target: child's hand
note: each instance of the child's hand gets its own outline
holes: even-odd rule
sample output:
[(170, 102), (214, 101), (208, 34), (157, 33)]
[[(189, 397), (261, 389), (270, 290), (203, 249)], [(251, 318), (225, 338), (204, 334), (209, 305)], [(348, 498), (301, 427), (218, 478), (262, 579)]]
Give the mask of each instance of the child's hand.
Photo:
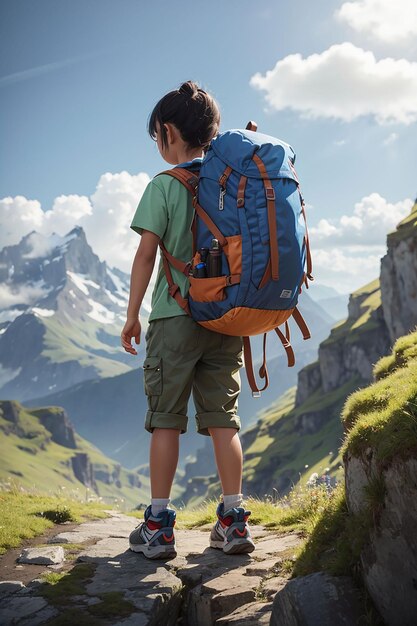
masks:
[(131, 340), (134, 335), (135, 339), (135, 343), (138, 344), (140, 343), (141, 326), (138, 318), (128, 318), (121, 333), (121, 343), (123, 348), (124, 346), (125, 351), (135, 355), (138, 353), (131, 344)]

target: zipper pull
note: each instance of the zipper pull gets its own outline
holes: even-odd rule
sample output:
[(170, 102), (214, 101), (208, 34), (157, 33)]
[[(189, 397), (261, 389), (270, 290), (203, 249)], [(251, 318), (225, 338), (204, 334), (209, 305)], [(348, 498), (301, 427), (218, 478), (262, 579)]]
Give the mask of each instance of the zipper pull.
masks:
[(226, 188), (222, 188), (221, 186), (220, 190), (219, 203), (219, 208), (218, 206), (219, 211), (223, 210), (224, 208), (224, 197), (226, 193)]

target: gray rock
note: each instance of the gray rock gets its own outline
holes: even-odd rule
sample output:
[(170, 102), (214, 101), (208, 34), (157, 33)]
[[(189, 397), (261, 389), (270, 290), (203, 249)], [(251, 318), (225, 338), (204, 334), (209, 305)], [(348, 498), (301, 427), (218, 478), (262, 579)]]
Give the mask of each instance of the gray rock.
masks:
[(0, 581), (0, 598), (2, 598), (6, 596), (11, 595), (16, 592), (21, 590), (21, 589), (25, 588), (25, 585), (20, 581)]
[(376, 527), (371, 529), (370, 537), (361, 555), (361, 562), (366, 586), (383, 619), (391, 626), (412, 626), (416, 625), (417, 604), (417, 459), (410, 459), (406, 461), (396, 460), (383, 474), (385, 481), (386, 495)]
[(150, 622), (149, 623), (149, 618), (146, 614), (140, 613), (133, 613), (127, 618), (121, 621), (116, 622), (111, 626), (148, 626)]
[(263, 560), (259, 562), (255, 562), (251, 564), (246, 567), (245, 575), (255, 576), (254, 575), (264, 576), (280, 566), (280, 563), (282, 563), (282, 558), (274, 557), (274, 558)]
[(288, 582), (288, 579), (278, 576), (265, 580), (262, 586), (262, 591), (265, 597), (269, 600), (273, 600), (273, 599), (277, 592), (281, 591), (285, 586)]
[(256, 589), (259, 585), (262, 579), (258, 576), (243, 576), (243, 571), (238, 567), (219, 576), (211, 578), (196, 586), (188, 593), (187, 604), (187, 614), (186, 621), (190, 624), (198, 624), (198, 626), (208, 626), (214, 623), (218, 619), (231, 613), (237, 608), (252, 602), (256, 599)]
[(387, 254), (381, 259), (381, 294), (384, 317), (392, 341), (410, 332), (417, 323), (417, 262), (416, 229), (410, 230), (407, 235), (401, 236), (401, 225), (398, 231), (387, 237)]
[(363, 613), (360, 594), (349, 577), (334, 577), (322, 572), (289, 580), (284, 588), (276, 593), (272, 607), (270, 626), (357, 626)]
[(270, 622), (272, 606), (272, 602), (253, 602), (240, 607), (231, 613), (231, 614), (216, 620), (216, 626), (269, 626)]
[[(58, 616), (59, 612), (60, 611), (49, 605), (37, 612), (19, 620), (19, 626), (42, 626), (48, 622), (52, 618)], [(17, 623), (13, 620), (12, 623), (14, 625)]]
[(0, 609), (0, 623), (4, 626), (11, 624), (16, 624), (20, 620), (31, 615), (31, 619), (39, 611), (47, 606), (47, 602), (43, 598), (35, 596), (18, 596), (14, 595), (9, 599), (3, 600)]
[(62, 563), (65, 557), (64, 549), (60, 546), (55, 547), (50, 547), (28, 548), (24, 549), (18, 559), (19, 563), (38, 564), (45, 564), (45, 565)]

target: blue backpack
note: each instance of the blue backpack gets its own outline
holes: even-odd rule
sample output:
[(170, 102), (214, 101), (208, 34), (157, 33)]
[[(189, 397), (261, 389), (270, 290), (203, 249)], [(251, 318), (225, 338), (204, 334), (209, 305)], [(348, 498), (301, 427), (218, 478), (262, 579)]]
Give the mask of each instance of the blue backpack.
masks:
[[(307, 340), (311, 334), (296, 305), (303, 283), (308, 288), (308, 280), (313, 280), (311, 259), (305, 212), (305, 205), (294, 166), (295, 154), (291, 146), (271, 136), (258, 133), (255, 122), (250, 122), (245, 130), (235, 129), (221, 133), (212, 140), (199, 168), (175, 167), (162, 173), (175, 177), (192, 193), (195, 212), (193, 224), (193, 257), (188, 264), (175, 258), (160, 244), (170, 294), (187, 313), (202, 326), (220, 333), (243, 337), (245, 365), (253, 395), (258, 396), (268, 385), (265, 351), (266, 333), (274, 329), (285, 348), (290, 368), (296, 362), (290, 342), (288, 319), (292, 316)], [(266, 382), (260, 390), (254, 377), (249, 336), (263, 333), (264, 359), (258, 375)], [(219, 270), (214, 276), (201, 277), (207, 250), (218, 245), (212, 241), (217, 240), (221, 254), (217, 262)], [(182, 298), (179, 288), (173, 281), (170, 265), (188, 276), (190, 283), (188, 299)], [(277, 328), (284, 324), (284, 332)]]

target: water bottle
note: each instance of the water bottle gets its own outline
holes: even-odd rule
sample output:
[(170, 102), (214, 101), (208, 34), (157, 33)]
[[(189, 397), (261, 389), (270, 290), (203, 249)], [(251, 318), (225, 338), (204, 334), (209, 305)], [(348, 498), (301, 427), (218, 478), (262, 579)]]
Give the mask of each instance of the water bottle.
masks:
[(209, 251), (207, 261), (207, 271), (208, 277), (214, 277), (221, 276), (222, 257), (222, 253), (221, 248), (219, 242), (216, 238), (213, 238)]

